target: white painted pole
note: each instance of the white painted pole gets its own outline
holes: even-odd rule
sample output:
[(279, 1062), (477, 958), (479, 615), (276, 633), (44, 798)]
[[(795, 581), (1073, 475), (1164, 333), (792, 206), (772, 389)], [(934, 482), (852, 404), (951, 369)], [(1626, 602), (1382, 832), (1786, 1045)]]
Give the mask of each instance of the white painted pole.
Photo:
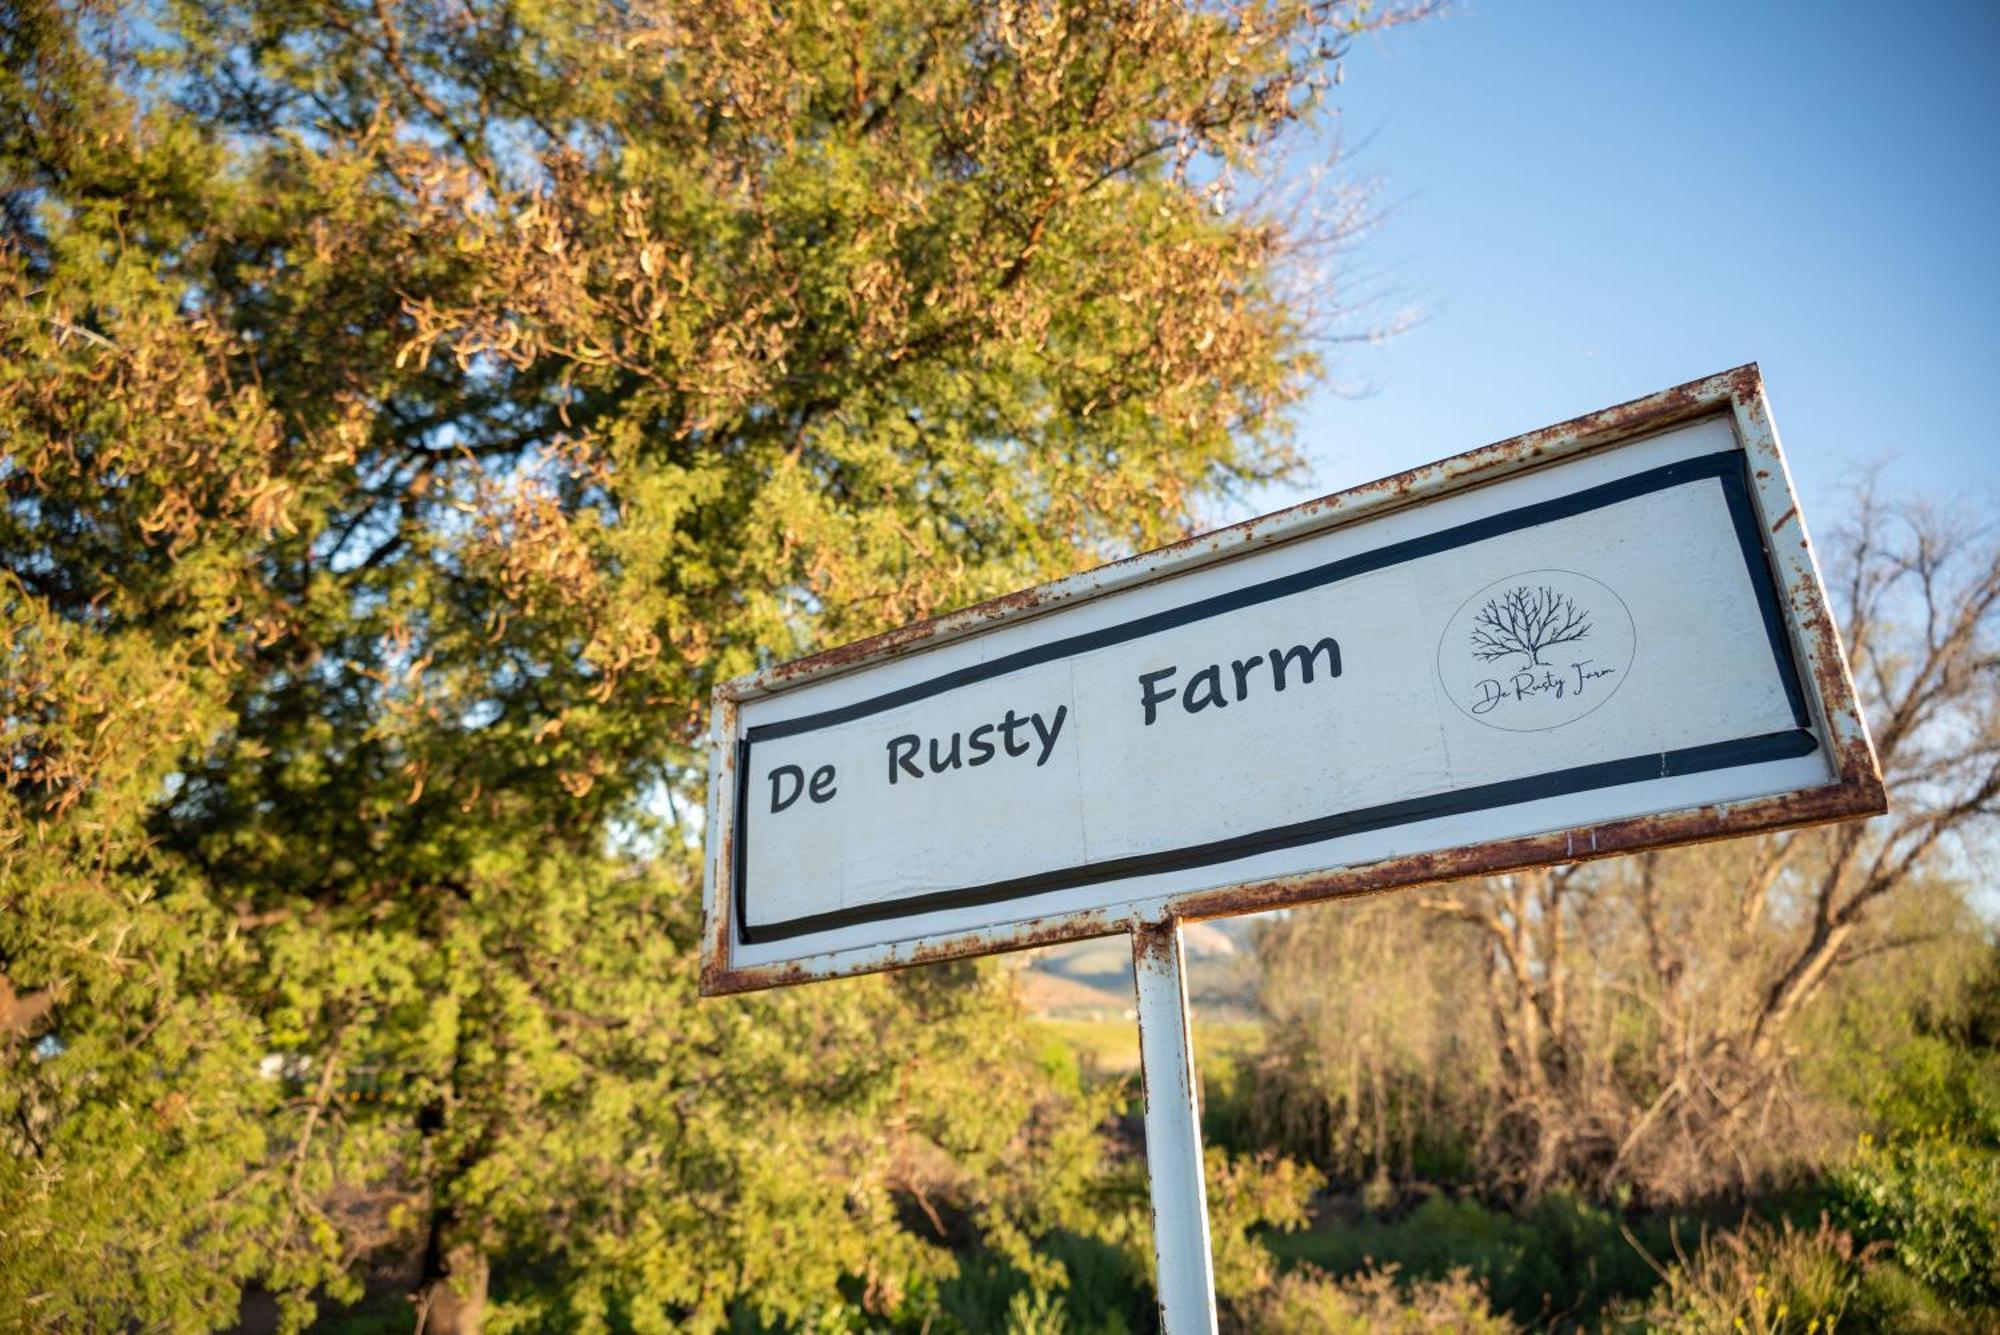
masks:
[(1132, 940), (1145, 1100), (1144, 1129), (1154, 1231), (1157, 1293), (1164, 1335), (1215, 1335), (1217, 1322), (1199, 1119), (1187, 1004), (1180, 919), (1171, 917), (1163, 922), (1134, 925)]

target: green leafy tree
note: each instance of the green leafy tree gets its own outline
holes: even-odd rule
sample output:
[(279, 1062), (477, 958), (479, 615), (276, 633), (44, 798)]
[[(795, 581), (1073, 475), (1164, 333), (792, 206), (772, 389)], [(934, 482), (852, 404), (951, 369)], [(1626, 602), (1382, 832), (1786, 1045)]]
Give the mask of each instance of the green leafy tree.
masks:
[(947, 1270), (954, 1229), (1032, 1265), (1031, 1240), (1088, 1210), (1100, 1108), (1036, 1075), (994, 978), (976, 968), (704, 1006), (694, 1002), (691, 794), (707, 692), (724, 675), (1183, 534), (1215, 494), (1289, 466), (1283, 413), (1310, 376), (1321, 322), (1303, 289), (1325, 235), (1250, 193), (1354, 31), (1399, 14), (1353, 3), (805, 4), (169, 0), (160, 6), (21, 0), (0, 11), (0, 748), (0, 1307), (43, 1327), (227, 1325), (247, 1284), (278, 1294), (290, 1324), (359, 1292), (374, 1219), (424, 1259), (414, 1295), (426, 1330), (718, 1326), (733, 1308), (799, 1322), (849, 1302), (888, 1313)]

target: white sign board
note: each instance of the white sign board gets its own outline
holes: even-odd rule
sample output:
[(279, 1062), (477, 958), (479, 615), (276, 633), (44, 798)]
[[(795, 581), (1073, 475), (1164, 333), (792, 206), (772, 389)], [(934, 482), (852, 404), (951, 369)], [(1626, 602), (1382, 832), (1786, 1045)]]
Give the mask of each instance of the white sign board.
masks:
[(1133, 922), (1238, 912), (1393, 885), (1880, 810), (1881, 789), (1753, 367), (901, 632), (727, 685), (717, 694), (704, 988), (726, 991), (1127, 929)]

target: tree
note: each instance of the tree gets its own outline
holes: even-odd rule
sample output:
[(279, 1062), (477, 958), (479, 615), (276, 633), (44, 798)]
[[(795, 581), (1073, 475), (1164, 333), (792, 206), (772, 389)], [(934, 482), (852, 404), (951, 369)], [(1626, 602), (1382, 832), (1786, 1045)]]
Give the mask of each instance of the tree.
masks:
[[(1216, 494), (1290, 466), (1285, 417), (1331, 331), (1300, 298), (1323, 242), (1254, 192), (1353, 33), (1400, 14), (1359, 3), (772, 6), (647, 1), (612, 7), (277, 0), (125, 10), (97, 0), (25, 0), (0, 17), (0, 318), (10, 355), (0, 367), (0, 740), (0, 972), (11, 1000), (0, 1042), (0, 1303), (41, 1325), (222, 1325), (253, 1282), (305, 1321), (314, 1289), (351, 1298), (363, 1248), (356, 1203), (375, 1202), (424, 1260), (417, 1300), (430, 1332), (503, 1322), (716, 1326), (733, 1303), (798, 1317), (837, 1301), (839, 1276), (858, 1276), (871, 1303), (946, 1264), (938, 1247), (890, 1226), (920, 1142), (970, 1167), (952, 1188), (983, 1236), (1013, 1249), (1075, 1205), (1090, 1109), (1022, 1082), (1019, 1046), (981, 1021), (981, 970), (698, 1007), (691, 998), (693, 793), (707, 691), (727, 674), (1183, 534)], [(955, 1101), (923, 1075), (963, 1079), (991, 1052), (993, 1097)]]
[[(1928, 986), (1917, 948), (1958, 938), (1976, 942), (1956, 881), (2000, 808), (2000, 548), (1989, 531), (1919, 506), (1887, 506), (1864, 488), (1835, 544), (1827, 581), (1890, 792), (1890, 813), (1878, 819), (1598, 863), (1563, 866), (1418, 892), (1405, 901), (1299, 916), (1266, 936), (1267, 1003), (1278, 1022), (1285, 1088), (1316, 1083), (1333, 1098), (1301, 1101), (1284, 1114), (1340, 1147), (1351, 1165), (1409, 1163), (1411, 1126), (1429, 1119), (1458, 1129), (1491, 1185), (1532, 1197), (1558, 1184), (1677, 1203), (1744, 1188), (1787, 1171), (1826, 1147), (1833, 1127), (1798, 1087), (1801, 1019), (1828, 987), (1862, 962), (1900, 955), (1912, 987)], [(1365, 975), (1340, 993), (1313, 986), (1335, 959)], [(1315, 1033), (1332, 1035), (1352, 1066), (1329, 1069)], [(1386, 998), (1392, 968), (1403, 994)]]
[(1488, 601), (1475, 616), (1471, 640), (1474, 656), (1486, 663), (1521, 654), (1534, 666), (1545, 666), (1541, 650), (1582, 639), (1592, 627), (1587, 614), (1578, 609), (1572, 599), (1545, 586), (1531, 587), (1519, 585)]

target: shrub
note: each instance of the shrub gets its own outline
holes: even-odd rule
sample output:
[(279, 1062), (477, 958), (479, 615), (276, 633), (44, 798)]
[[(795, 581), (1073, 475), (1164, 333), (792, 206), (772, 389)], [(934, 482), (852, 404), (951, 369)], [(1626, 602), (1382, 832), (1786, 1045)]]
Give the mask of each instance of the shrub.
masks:
[(1867, 1236), (1888, 1241), (1897, 1260), (1920, 1281), (1938, 1289), (1960, 1304), (1974, 1309), (2000, 1307), (2000, 1151), (1939, 1130), (1882, 1144), (1864, 1136), (1857, 1156), (1834, 1177), (1842, 1220)]
[(1006, 1335), (1068, 1335), (1069, 1323), (1066, 1307), (1062, 1299), (1046, 1290), (1037, 1289), (1017, 1291), (1008, 1305), (1005, 1329)]
[(1227, 1304), (1261, 1291), (1273, 1281), (1276, 1269), (1273, 1256), (1260, 1239), (1274, 1230), (1289, 1234), (1306, 1224), (1308, 1198), (1324, 1181), (1316, 1170), (1267, 1152), (1256, 1156), (1234, 1156), (1210, 1147), (1205, 1154), (1215, 1288), (1218, 1299)]
[(1774, 1227), (1757, 1220), (1733, 1232), (1704, 1237), (1692, 1257), (1679, 1253), (1677, 1263), (1660, 1269), (1661, 1284), (1648, 1299), (1626, 1305), (1613, 1314), (1613, 1328), (1706, 1335), (1718, 1331), (1741, 1331), (1748, 1335), (1816, 1334), (1833, 1331), (1858, 1295), (1875, 1248), (1857, 1246), (1854, 1239), (1822, 1217), (1815, 1229), (1806, 1232), (1786, 1220)]
[(1266, 1237), (1266, 1243), (1285, 1260), (1311, 1264), (1342, 1277), (1364, 1271), (1372, 1260), (1395, 1264), (1403, 1275), (1439, 1279), (1461, 1268), (1484, 1286), (1494, 1305), (1517, 1321), (1538, 1325), (1556, 1320), (1586, 1320), (1612, 1301), (1644, 1295), (1657, 1278), (1624, 1238), (1617, 1214), (1566, 1192), (1550, 1193), (1524, 1215), (1486, 1206), (1474, 1199), (1434, 1195), (1404, 1217), (1391, 1220), (1369, 1218), (1340, 1229)]
[(1517, 1327), (1491, 1310), (1483, 1287), (1461, 1268), (1438, 1280), (1420, 1280), (1405, 1286), (1397, 1283), (1395, 1266), (1372, 1268), (1344, 1279), (1335, 1279), (1309, 1265), (1285, 1274), (1240, 1310), (1237, 1328), (1241, 1335), (1421, 1335), (1451, 1331), (1460, 1335), (1503, 1335)]

